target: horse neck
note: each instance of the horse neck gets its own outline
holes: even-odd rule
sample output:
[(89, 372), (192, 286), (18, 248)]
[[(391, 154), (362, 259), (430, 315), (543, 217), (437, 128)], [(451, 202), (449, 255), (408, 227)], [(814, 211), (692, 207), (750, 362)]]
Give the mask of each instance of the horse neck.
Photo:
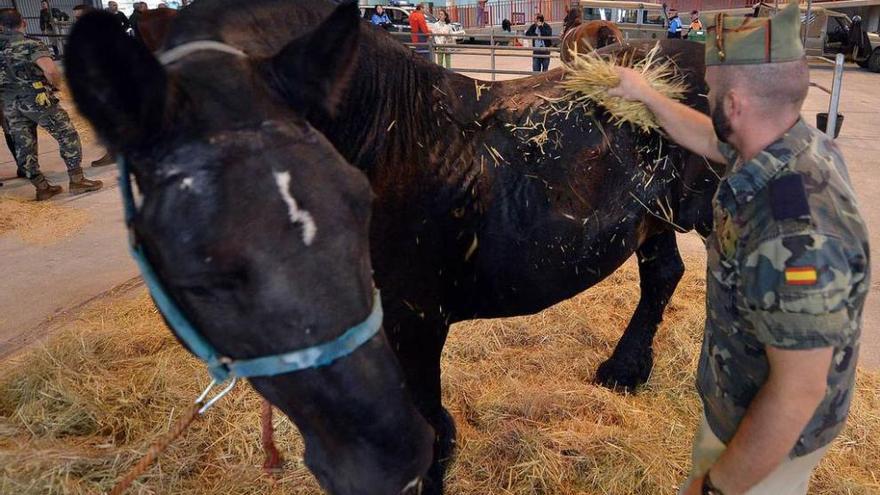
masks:
[(438, 66), (419, 59), (405, 47), (369, 26), (362, 26), (363, 35), (357, 67), (335, 116), (329, 120), (315, 123), (345, 157), (358, 168), (370, 172), (380, 167), (416, 167), (425, 173), (438, 164), (437, 154), (448, 154), (452, 137), (460, 134), (460, 127), (452, 115), (461, 104), (454, 101), (453, 84), (460, 76), (447, 72)]

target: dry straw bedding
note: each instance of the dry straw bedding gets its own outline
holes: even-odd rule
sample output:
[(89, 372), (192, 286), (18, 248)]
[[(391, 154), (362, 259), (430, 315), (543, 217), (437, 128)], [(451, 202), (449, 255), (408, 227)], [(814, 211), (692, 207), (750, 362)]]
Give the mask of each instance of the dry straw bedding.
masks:
[[(688, 470), (690, 442), (700, 409), (692, 384), (702, 327), (704, 287), (700, 269), (689, 271), (670, 305), (656, 342), (657, 362), (649, 384), (633, 396), (620, 395), (590, 383), (595, 367), (608, 356), (638, 299), (637, 271), (629, 265), (595, 288), (534, 316), (459, 324), (453, 328), (444, 356), (444, 399), (459, 425), (459, 451), (449, 473), (448, 494), (673, 494)], [(0, 494), (93, 493), (105, 490), (166, 429), (205, 383), (205, 370), (172, 339), (145, 293), (88, 309), (78, 321), (46, 344), (3, 364), (0, 373)], [(262, 454), (259, 442), (259, 399), (248, 387), (240, 387), (178, 441), (135, 487), (132, 493), (214, 493), (226, 495), (253, 493), (319, 494), (318, 486), (301, 462), (302, 444), (287, 418), (276, 419), (279, 445), (289, 463), (280, 480), (273, 482), (261, 475)], [(850, 423), (816, 473), (811, 494), (880, 494), (880, 376), (862, 371)]]
[(573, 51), (571, 62), (564, 66), (566, 76), (560, 84), (567, 94), (563, 99), (585, 107), (597, 105), (605, 108), (613, 121), (618, 127), (627, 124), (644, 132), (660, 129), (656, 116), (641, 102), (608, 95), (608, 90), (618, 85), (620, 81), (617, 71), (618, 67), (631, 68), (640, 72), (650, 86), (666, 97), (678, 100), (683, 99), (687, 86), (673, 61), (661, 55), (659, 43), (643, 57), (636, 60), (631, 54), (619, 57), (612, 54), (603, 55), (593, 51), (583, 54)]
[(83, 229), (90, 219), (88, 211), (73, 207), (60, 205), (55, 201), (46, 201), (40, 202), (4, 197), (0, 197), (0, 236), (13, 233), (26, 243), (42, 245), (53, 244), (73, 235)]

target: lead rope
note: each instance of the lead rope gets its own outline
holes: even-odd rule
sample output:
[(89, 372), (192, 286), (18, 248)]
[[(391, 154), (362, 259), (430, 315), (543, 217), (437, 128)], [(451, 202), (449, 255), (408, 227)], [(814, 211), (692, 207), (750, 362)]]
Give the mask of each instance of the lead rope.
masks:
[(141, 459), (138, 463), (129, 470), (124, 477), (120, 479), (109, 493), (109, 495), (122, 495), (131, 485), (134, 481), (147, 471), (160, 454), (164, 452), (172, 442), (178, 438), (192, 423), (196, 419), (200, 416), (201, 403), (197, 403), (192, 405), (188, 413), (180, 417), (171, 430), (164, 436), (152, 444), (145, 455)]
[(186, 431), (193, 421), (202, 415), (235, 387), (238, 378), (232, 378), (226, 386), (212, 398), (208, 398), (211, 391), (220, 384), (214, 379), (196, 400), (185, 415), (180, 417), (171, 429), (162, 437), (152, 444), (140, 461), (129, 470), (124, 477), (120, 479), (109, 493), (109, 495), (122, 495), (136, 479), (149, 469), (153, 462), (167, 449), (170, 444)]
[(263, 399), (261, 405), (261, 433), (262, 445), (265, 457), (263, 467), (263, 471), (272, 478), (282, 470), (284, 461), (274, 442), (273, 411), (273, 406), (268, 400)]

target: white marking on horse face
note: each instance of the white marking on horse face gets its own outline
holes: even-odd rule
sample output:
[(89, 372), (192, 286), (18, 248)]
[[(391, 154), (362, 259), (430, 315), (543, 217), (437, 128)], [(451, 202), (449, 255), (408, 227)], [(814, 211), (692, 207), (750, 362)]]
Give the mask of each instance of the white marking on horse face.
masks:
[(183, 178), (179, 187), (182, 190), (191, 190), (193, 185), (194, 179), (191, 177), (185, 177), (187, 178)]
[(295, 224), (300, 224), (302, 228), (302, 239), (305, 245), (309, 246), (313, 241), (317, 231), (317, 227), (311, 214), (307, 211), (299, 208), (296, 201), (291, 194), (290, 189), (291, 176), (289, 172), (274, 172), (275, 181), (282, 199), (288, 207), (288, 212), (291, 223)]

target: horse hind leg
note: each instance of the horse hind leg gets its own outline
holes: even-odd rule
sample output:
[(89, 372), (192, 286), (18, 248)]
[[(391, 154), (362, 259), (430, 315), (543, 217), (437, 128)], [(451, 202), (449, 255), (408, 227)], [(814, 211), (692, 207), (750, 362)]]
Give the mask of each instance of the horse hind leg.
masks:
[(674, 232), (669, 230), (647, 239), (637, 251), (641, 293), (639, 302), (635, 312), (610, 358), (599, 366), (595, 379), (605, 387), (632, 390), (647, 381), (653, 365), (653, 338), (662, 319), (664, 311), (684, 272), (684, 265), (679, 253)]

